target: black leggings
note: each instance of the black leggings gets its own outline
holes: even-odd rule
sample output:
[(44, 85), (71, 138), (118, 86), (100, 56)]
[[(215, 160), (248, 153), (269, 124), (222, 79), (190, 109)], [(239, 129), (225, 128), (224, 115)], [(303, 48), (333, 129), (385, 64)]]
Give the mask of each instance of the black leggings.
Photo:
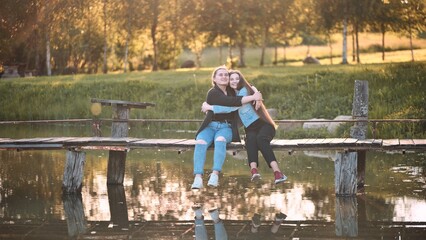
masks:
[(270, 164), (272, 161), (276, 161), (276, 158), (271, 146), (270, 143), (274, 137), (276, 132), (273, 126), (260, 119), (258, 119), (249, 126), (250, 127), (245, 128), (246, 136), (246, 149), (248, 157), (248, 162), (250, 167), (250, 163), (255, 162), (259, 167), (258, 156), (259, 149), (263, 156), (269, 167), (271, 167)]

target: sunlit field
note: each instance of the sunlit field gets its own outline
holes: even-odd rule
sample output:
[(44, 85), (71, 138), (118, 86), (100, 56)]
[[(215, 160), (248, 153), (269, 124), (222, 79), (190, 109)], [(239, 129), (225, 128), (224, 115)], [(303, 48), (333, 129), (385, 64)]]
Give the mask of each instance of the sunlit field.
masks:
[[(383, 61), (381, 52), (376, 52), (362, 53), (362, 51), (376, 45), (381, 45), (382, 39), (381, 34), (377, 33), (361, 33), (359, 36), (359, 43), (361, 51), (360, 58), (362, 64), (377, 63), (404, 62), (411, 61), (410, 39), (393, 33), (387, 33), (385, 36), (385, 49), (390, 49), (393, 51), (385, 52), (385, 60)], [(335, 34), (332, 38), (332, 55), (334, 56), (331, 63), (329, 58), (330, 54), (330, 48), (328, 45), (320, 46), (309, 46), (309, 54), (319, 59), (322, 65), (337, 64), (341, 63), (342, 45), (342, 34)], [(287, 61), (285, 65), (298, 66), (303, 65), (302, 60), (308, 55), (308, 46), (296, 46), (287, 48), (279, 47), (277, 50), (278, 65), (283, 65), (283, 60), (285, 55)], [(203, 51), (202, 60), (202, 67), (211, 67), (226, 63), (228, 52), (227, 47), (222, 47), (222, 60), (219, 59), (220, 53), (219, 48), (207, 48)], [(245, 50), (245, 60), (247, 66), (259, 66), (261, 53), (260, 47), (250, 47)], [(426, 60), (426, 39), (418, 39), (413, 39), (414, 57), (414, 61), (422, 61)], [(347, 41), (347, 59), (350, 64), (357, 64), (353, 59), (353, 45), (352, 36), (348, 34)], [(275, 54), (275, 50), (272, 46), (266, 49), (264, 63), (266, 66), (273, 65)], [(189, 52), (185, 52), (180, 55), (179, 60), (180, 63), (188, 59), (195, 60), (195, 56)], [(234, 57), (239, 55), (238, 49), (234, 48), (233, 51)]]

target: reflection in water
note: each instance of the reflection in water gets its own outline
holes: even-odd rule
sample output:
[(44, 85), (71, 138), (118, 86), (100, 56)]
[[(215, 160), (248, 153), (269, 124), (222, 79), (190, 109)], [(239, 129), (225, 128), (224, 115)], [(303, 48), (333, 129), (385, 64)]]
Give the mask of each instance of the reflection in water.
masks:
[[(194, 212), (195, 237), (196, 240), (204, 240), (209, 239), (209, 238), (205, 224), (204, 219), (203, 207), (201, 204), (197, 204), (192, 207), (192, 208)], [(221, 239), (225, 240), (229, 238), (228, 237), (223, 221), (220, 219), (219, 212), (219, 208), (216, 208), (208, 210), (210, 217), (213, 222), (214, 226), (215, 239)]]
[[(105, 221), (114, 228), (132, 228), (132, 221), (194, 221), (193, 203), (202, 203), (204, 209), (217, 208), (227, 230), (226, 221), (250, 221), (255, 213), (261, 214), (263, 221), (273, 222), (277, 213), (281, 212), (287, 215), (286, 221), (302, 221), (317, 220), (325, 222), (336, 222), (344, 212), (339, 212), (337, 206), (342, 204), (334, 196), (334, 164), (330, 159), (307, 156), (296, 152), (290, 156), (285, 153), (277, 152), (280, 166), (289, 177), (289, 181), (281, 185), (274, 185), (272, 175), (265, 174), (261, 183), (252, 183), (245, 159), (239, 159), (229, 155), (224, 166), (223, 175), (220, 179), (220, 187), (215, 189), (207, 188), (194, 192), (190, 188), (192, 181), (192, 150), (179, 154), (174, 151), (162, 151), (143, 149), (129, 153), (126, 163), (124, 186), (113, 188), (106, 185), (107, 153), (103, 151), (88, 151), (85, 166), (81, 198), (63, 198), (61, 189), (65, 160), (65, 151), (38, 151), (10, 152), (0, 151), (0, 220), (6, 221), (23, 219), (54, 220), (67, 220), (69, 236), (88, 232), (84, 222)], [(425, 154), (389, 154), (371, 152), (367, 155), (366, 194), (357, 198), (358, 234), (361, 234), (361, 222), (376, 221), (426, 221), (426, 199), (424, 175)], [(267, 166), (260, 166), (260, 171), (266, 173), (270, 172)], [(342, 223), (355, 225), (349, 218)], [(332, 233), (337, 233), (337, 228), (333, 225)]]

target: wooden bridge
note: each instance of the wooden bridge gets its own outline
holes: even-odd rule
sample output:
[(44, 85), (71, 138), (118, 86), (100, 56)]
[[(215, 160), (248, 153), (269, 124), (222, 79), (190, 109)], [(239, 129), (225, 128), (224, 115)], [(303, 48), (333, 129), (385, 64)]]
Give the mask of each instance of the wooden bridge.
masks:
[[(51, 137), (49, 138), (32, 138), (20, 139), (0, 138), (0, 150), (15, 150), (19, 151), (26, 150), (102, 150), (128, 151), (133, 149), (146, 148), (164, 148), (175, 149), (178, 151), (195, 148), (195, 139), (157, 139), (135, 138), (88, 137)], [(352, 138), (318, 138), (316, 139), (275, 139), (271, 142), (271, 146), (276, 150), (285, 150), (289, 151), (298, 150), (340, 150), (344, 151), (361, 150), (382, 150), (386, 151), (390, 150), (409, 151), (426, 151), (426, 139), (367, 139), (363, 140)], [(226, 149), (235, 150), (240, 150), (244, 149), (244, 143), (231, 142)]]
[[(116, 100), (92, 99), (92, 104), (99, 104), (113, 107), (113, 118), (111, 132), (111, 137), (59, 137), (18, 139), (0, 138), (0, 150), (42, 150), (65, 149), (67, 153), (63, 184), (64, 192), (71, 193), (80, 191), (82, 184), (83, 171), (86, 153), (82, 150), (92, 149), (109, 150), (109, 156), (107, 174), (107, 184), (122, 184), (124, 179), (125, 160), (127, 151), (139, 148), (173, 148), (179, 151), (195, 147), (195, 139), (161, 139), (129, 138), (128, 129), (130, 109), (135, 108), (145, 109), (156, 104), (150, 103), (141, 103)], [(271, 142), (272, 147), (277, 150), (286, 150), (290, 153), (294, 150), (340, 150), (335, 163), (336, 195), (355, 195), (358, 187), (364, 185), (365, 167), (365, 151), (370, 150), (377, 150), (426, 151), (426, 139), (366, 139), (368, 116), (368, 84), (364, 81), (356, 81), (355, 88), (353, 114), (354, 125), (351, 129), (351, 138), (290, 139), (276, 139)], [(244, 148), (244, 143), (230, 143), (227, 148), (237, 150)]]

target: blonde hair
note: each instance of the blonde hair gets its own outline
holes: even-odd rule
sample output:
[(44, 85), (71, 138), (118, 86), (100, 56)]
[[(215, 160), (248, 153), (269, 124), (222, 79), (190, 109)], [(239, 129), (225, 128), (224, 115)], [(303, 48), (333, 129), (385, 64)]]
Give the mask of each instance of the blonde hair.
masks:
[[(253, 95), (254, 94), (254, 90), (253, 90), (251, 85), (245, 78), (242, 73), (238, 70), (229, 70), (229, 76), (231, 76), (233, 74), (238, 74), (240, 79), (238, 84), (237, 87), (238, 90), (242, 89), (244, 86), (248, 91), (249, 95)], [(272, 118), (266, 108), (262, 100), (260, 108), (257, 110), (256, 111), (261, 119), (270, 124), (276, 129), (278, 128), (278, 126)]]
[(217, 71), (221, 70), (222, 69), (226, 70), (227, 71), (228, 71), (227, 67), (225, 65), (221, 65), (221, 66), (215, 68), (214, 71), (213, 71), (211, 76), (212, 86), (215, 86), (216, 84), (214, 81), (214, 79), (216, 75)]

